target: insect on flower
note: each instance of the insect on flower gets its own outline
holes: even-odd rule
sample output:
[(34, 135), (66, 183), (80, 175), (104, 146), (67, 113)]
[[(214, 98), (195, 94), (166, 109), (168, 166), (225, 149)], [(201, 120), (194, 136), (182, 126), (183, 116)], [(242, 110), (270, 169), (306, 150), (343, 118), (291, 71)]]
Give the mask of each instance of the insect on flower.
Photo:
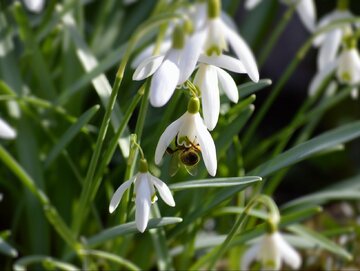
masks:
[(175, 149), (170, 148), (172, 147), (167, 147), (166, 152), (172, 156), (170, 167), (170, 175), (173, 176), (178, 172), (179, 168), (183, 165), (189, 174), (193, 176), (197, 175), (197, 166), (201, 159), (199, 154), (201, 151), (200, 145), (193, 142), (191, 142), (186, 136), (184, 144), (179, 144), (176, 136), (175, 143)]

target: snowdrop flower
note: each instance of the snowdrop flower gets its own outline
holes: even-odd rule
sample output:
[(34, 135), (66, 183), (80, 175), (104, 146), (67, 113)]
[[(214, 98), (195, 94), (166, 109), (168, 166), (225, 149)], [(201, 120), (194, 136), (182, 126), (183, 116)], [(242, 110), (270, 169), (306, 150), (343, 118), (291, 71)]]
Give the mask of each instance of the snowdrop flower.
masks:
[(26, 7), (29, 11), (36, 13), (40, 13), (43, 9), (45, 4), (45, 0), (23, 0)]
[(241, 262), (241, 270), (249, 270), (250, 264), (255, 260), (260, 261), (263, 270), (280, 270), (281, 266), (281, 262), (283, 261), (293, 269), (298, 269), (301, 265), (301, 258), (297, 251), (289, 245), (278, 231), (274, 231), (276, 232), (266, 234), (256, 243), (247, 250), (243, 256)]
[(184, 146), (190, 147), (189, 142), (196, 146), (200, 144), (200, 147), (205, 166), (211, 176), (215, 176), (217, 168), (217, 162), (215, 144), (199, 113), (200, 106), (200, 102), (198, 98), (193, 97), (189, 102), (187, 111), (182, 116), (167, 127), (161, 136), (157, 145), (155, 153), (155, 163), (159, 164), (167, 148), (175, 137), (177, 138), (177, 145)]
[[(204, 25), (203, 30), (205, 33), (206, 37), (204, 45), (204, 51), (208, 56), (215, 55), (221, 55), (223, 51), (228, 51), (228, 44), (232, 48), (236, 55), (238, 59), (242, 62), (246, 72), (249, 76), (254, 82), (258, 82), (259, 78), (259, 74), (256, 62), (254, 57), (250, 49), (246, 43), (242, 38), (232, 27), (227, 24), (221, 15), (221, 0), (209, 0), (207, 7), (207, 18)], [(201, 18), (197, 18), (197, 20), (204, 20)]]
[[(316, 7), (313, 0), (300, 0), (297, 4), (296, 10), (302, 22), (307, 29), (311, 32), (313, 32), (315, 28), (316, 16)], [(256, 7), (262, 0), (246, 0), (245, 4), (245, 8), (250, 10)], [(297, 0), (282, 0), (281, 2), (288, 5), (296, 3)]]
[(135, 187), (136, 201), (135, 199), (136, 209), (135, 220), (137, 228), (140, 232), (144, 232), (147, 226), (150, 214), (150, 210), (151, 204), (155, 202), (158, 199), (155, 195), (155, 188), (157, 189), (161, 197), (165, 203), (174, 208), (175, 203), (171, 192), (165, 183), (148, 172), (148, 167), (147, 163), (145, 159), (141, 159), (140, 162), (139, 172), (134, 177), (129, 180), (125, 181), (116, 191), (113, 196), (111, 200), (109, 208), (109, 212), (112, 213), (117, 208), (122, 197), (124, 192), (134, 183)]
[(152, 56), (144, 60), (136, 69), (133, 76), (133, 80), (142, 80), (150, 76), (152, 76), (150, 87), (150, 103), (156, 107), (160, 107), (166, 104), (171, 97), (177, 85), (183, 84), (190, 76), (194, 70), (201, 51), (201, 49), (198, 44), (202, 41), (203, 33), (195, 33), (186, 37), (183, 29), (179, 26), (175, 28), (173, 33), (172, 46), (165, 54), (157, 56)]
[[(360, 83), (360, 58), (359, 53), (356, 48), (349, 48), (351, 49), (346, 49), (341, 53), (339, 58), (338, 65), (336, 73), (338, 79), (340, 83), (348, 84), (348, 85), (352, 86)], [(354, 87), (351, 94), (355, 100), (358, 96), (358, 87)]]
[(202, 103), (202, 108), (205, 124), (210, 131), (214, 129), (218, 120), (220, 109), (220, 89), (224, 91), (227, 96), (232, 102), (237, 103), (239, 98), (238, 90), (236, 84), (230, 75), (224, 70), (222, 68), (238, 73), (246, 73), (246, 70), (243, 64), (238, 60), (229, 56), (223, 55), (210, 57), (202, 54), (198, 60), (203, 63), (200, 64), (197, 72), (195, 75), (193, 84), (197, 86), (201, 93)]
[(310, 96), (314, 95), (323, 82), (335, 72), (337, 78), (340, 83), (349, 85), (350, 86), (354, 86), (354, 88), (351, 93), (352, 98), (356, 99), (358, 96), (358, 88), (353, 85), (360, 84), (360, 58), (358, 50), (356, 48), (356, 40), (350, 37), (344, 40), (344, 48), (336, 60), (329, 63), (321, 70), (315, 75), (311, 82), (309, 90), (309, 94)]
[(14, 139), (16, 136), (16, 131), (11, 127), (5, 121), (0, 118), (0, 138), (7, 139)]
[[(341, 46), (342, 38), (351, 32), (351, 23), (331, 30), (319, 35), (315, 38), (313, 43), (315, 47), (319, 47), (319, 51), (317, 61), (318, 69), (321, 70), (325, 68), (328, 64), (335, 60), (339, 50)], [(338, 5), (336, 10), (328, 14), (321, 19), (320, 20), (317, 29), (325, 27), (338, 20), (344, 19), (348, 19), (354, 17), (352, 13), (348, 9), (348, 0), (341, 0), (343, 1), (338, 1)]]

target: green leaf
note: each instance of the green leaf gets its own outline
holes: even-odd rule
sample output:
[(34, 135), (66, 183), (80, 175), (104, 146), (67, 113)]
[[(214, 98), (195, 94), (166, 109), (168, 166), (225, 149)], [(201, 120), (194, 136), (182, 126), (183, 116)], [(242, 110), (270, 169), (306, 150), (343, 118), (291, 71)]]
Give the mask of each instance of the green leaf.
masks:
[(238, 86), (239, 93), (239, 97), (240, 99), (250, 95), (267, 87), (271, 85), (272, 83), (271, 79), (260, 79), (258, 83), (250, 82), (242, 84)]
[(177, 183), (175, 184), (169, 185), (170, 190), (181, 190), (188, 189), (201, 188), (218, 187), (235, 186), (246, 185), (246, 186), (254, 182), (256, 182), (261, 181), (261, 177), (253, 176), (248, 176), (244, 177), (241, 177), (223, 178), (207, 179), (190, 181)]
[(45, 162), (45, 167), (47, 168), (57, 157), (66, 147), (81, 130), (90, 120), (99, 109), (100, 107), (99, 105), (95, 105), (80, 116), (77, 122), (68, 128), (66, 132), (63, 135), (58, 141), (58, 142), (50, 151)]
[(171, 234), (174, 235), (178, 234), (182, 231), (186, 229), (189, 225), (199, 218), (204, 217), (208, 213), (212, 211), (216, 206), (220, 204), (224, 201), (230, 198), (237, 193), (243, 190), (252, 184), (261, 181), (261, 178), (256, 177), (253, 181), (248, 182), (244, 183), (244, 182), (240, 185), (228, 188), (223, 188), (218, 190), (210, 196), (202, 201), (200, 205), (192, 212), (187, 215), (187, 219), (173, 230)]
[(291, 149), (262, 164), (256, 168), (250, 171), (248, 174), (262, 176), (262, 177), (270, 175), (278, 170), (296, 163), (334, 146), (345, 143), (354, 139), (360, 136), (360, 120), (340, 127), (325, 133), (314, 138), (308, 141), (298, 145)]
[[(87, 240), (87, 246), (93, 247), (115, 238), (121, 236), (138, 232), (135, 222), (130, 222), (125, 224), (117, 226), (104, 230), (98, 234), (92, 237)], [(157, 228), (165, 226), (171, 224), (178, 223), (182, 222), (182, 218), (176, 217), (164, 217), (162, 218), (150, 219), (148, 223), (147, 229)]]
[(299, 198), (289, 202), (283, 205), (282, 208), (286, 209), (305, 204), (323, 204), (333, 200), (360, 200), (360, 191), (356, 190), (352, 189), (354, 190), (344, 190), (326, 191), (310, 194)]
[(6, 242), (0, 237), (0, 253), (7, 255), (11, 257), (17, 257), (18, 253), (16, 249), (15, 249)]
[(298, 235), (315, 243), (317, 247), (319, 247), (329, 251), (346, 259), (350, 261), (353, 257), (351, 254), (344, 249), (321, 234), (308, 228), (306, 228), (300, 225), (293, 225), (288, 227), (288, 231), (289, 230)]

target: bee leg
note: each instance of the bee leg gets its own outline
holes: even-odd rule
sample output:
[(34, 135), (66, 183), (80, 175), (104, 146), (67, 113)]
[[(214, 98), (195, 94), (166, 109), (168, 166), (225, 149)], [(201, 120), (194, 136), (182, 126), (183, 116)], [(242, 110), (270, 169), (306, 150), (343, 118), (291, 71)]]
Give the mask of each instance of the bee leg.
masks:
[(166, 152), (170, 154), (174, 154), (177, 150), (174, 150), (169, 147), (167, 147)]

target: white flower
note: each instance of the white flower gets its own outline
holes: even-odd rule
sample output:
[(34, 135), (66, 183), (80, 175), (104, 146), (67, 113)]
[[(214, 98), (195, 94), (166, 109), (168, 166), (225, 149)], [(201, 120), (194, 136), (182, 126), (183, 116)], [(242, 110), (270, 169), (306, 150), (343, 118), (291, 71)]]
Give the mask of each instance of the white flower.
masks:
[(3, 120), (0, 117), (0, 138), (7, 139), (14, 139), (16, 136), (16, 131), (11, 127)]
[(40, 13), (43, 9), (45, 4), (45, 0), (24, 0), (24, 3), (27, 9), (32, 12), (36, 13)]
[(109, 212), (112, 213), (117, 207), (122, 197), (124, 192), (130, 187), (133, 182), (135, 185), (136, 201), (135, 199), (136, 209), (135, 220), (137, 228), (140, 232), (144, 232), (147, 226), (150, 214), (150, 208), (152, 203), (157, 199), (155, 195), (155, 188), (157, 189), (160, 195), (164, 202), (170, 206), (174, 207), (175, 203), (172, 195), (169, 189), (166, 184), (159, 179), (152, 175), (148, 172), (140, 172), (129, 180), (125, 182), (117, 189), (112, 198), (110, 204), (109, 208)]
[[(346, 35), (352, 25), (342, 25), (341, 27), (333, 29), (317, 36), (313, 41), (314, 46), (319, 48), (319, 51), (317, 59), (317, 65), (319, 70), (323, 69), (330, 63), (335, 60), (339, 50), (341, 46), (341, 42), (344, 35)], [(344, 19), (352, 18), (354, 16), (347, 10), (335, 10), (322, 18), (319, 22), (317, 29), (323, 28), (337, 20)]]
[(309, 91), (309, 96), (315, 95), (322, 83), (328, 78), (336, 71), (336, 77), (340, 83), (349, 85), (354, 87), (351, 93), (352, 98), (355, 99), (358, 97), (358, 87), (355, 87), (355, 85), (360, 83), (360, 58), (358, 50), (355, 48), (344, 48), (340, 55), (336, 60), (329, 63), (321, 70), (315, 75), (310, 84)]
[(186, 37), (185, 42), (181, 48), (175, 47), (177, 48), (172, 47), (164, 54), (150, 57), (141, 62), (135, 71), (133, 76), (133, 80), (142, 80), (152, 75), (150, 87), (150, 103), (156, 107), (160, 107), (166, 104), (171, 97), (177, 85), (183, 84), (191, 75), (194, 70), (201, 51), (199, 44), (202, 44), (203, 34), (202, 32), (195, 32), (195, 33)]
[(281, 266), (281, 262), (283, 261), (293, 269), (298, 269), (301, 265), (301, 258), (297, 251), (293, 248), (285, 241), (280, 233), (276, 231), (276, 232), (269, 234), (264, 235), (261, 239), (247, 250), (243, 256), (241, 260), (241, 270), (249, 270), (250, 264), (255, 260), (260, 261), (263, 270), (280, 270)]
[[(307, 29), (311, 32), (313, 32), (315, 28), (316, 16), (316, 7), (313, 0), (282, 0), (281, 2), (288, 5), (296, 3), (296, 1), (298, 1), (297, 5), (296, 10), (302, 22)], [(262, 1), (260, 0), (247, 0), (245, 3), (245, 8), (249, 9), (249, 10), (254, 8)]]
[(218, 120), (220, 109), (220, 88), (232, 102), (237, 103), (239, 96), (236, 84), (230, 75), (225, 71), (222, 68), (238, 73), (247, 73), (242, 63), (238, 60), (229, 56), (223, 55), (210, 57), (205, 55), (200, 55), (199, 61), (208, 64), (200, 64), (197, 72), (195, 75), (193, 83), (198, 87), (201, 93), (204, 121), (207, 127), (210, 131), (214, 129)]
[[(221, 55), (223, 51), (227, 51), (229, 48), (228, 44), (232, 48), (236, 55), (238, 59), (242, 62), (246, 72), (249, 76), (254, 82), (258, 82), (259, 78), (259, 74), (256, 62), (254, 57), (250, 49), (246, 43), (240, 35), (233, 28), (227, 21), (226, 16), (220, 16), (212, 18), (207, 18), (202, 31), (204, 31), (206, 36), (203, 50), (205, 54), (209, 56), (214, 55)], [(199, 18), (198, 20), (203, 20), (203, 18)]]
[[(162, 134), (157, 145), (155, 153), (155, 163), (159, 164), (167, 148), (173, 139), (177, 136), (177, 145), (188, 145), (188, 140), (195, 146), (199, 144), (206, 169), (211, 176), (215, 176), (217, 168), (217, 162), (215, 144), (199, 113), (199, 100), (196, 98), (192, 98), (189, 103), (188, 111), (184, 113), (181, 117), (169, 125)], [(195, 106), (190, 106), (194, 103), (197, 110), (193, 110)]]

